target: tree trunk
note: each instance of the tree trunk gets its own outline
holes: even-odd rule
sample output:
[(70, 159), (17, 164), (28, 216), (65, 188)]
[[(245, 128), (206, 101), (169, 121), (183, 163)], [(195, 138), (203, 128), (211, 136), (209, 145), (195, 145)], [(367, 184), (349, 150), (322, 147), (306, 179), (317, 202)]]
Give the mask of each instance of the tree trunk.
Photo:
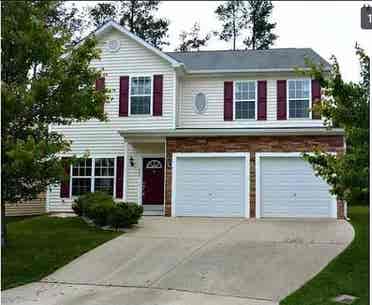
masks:
[(235, 52), (236, 48), (236, 17), (235, 8), (235, 4), (233, 4), (233, 49)]
[(6, 222), (5, 213), (5, 203), (3, 200), (1, 203), (1, 247), (3, 248), (6, 246), (7, 236)]

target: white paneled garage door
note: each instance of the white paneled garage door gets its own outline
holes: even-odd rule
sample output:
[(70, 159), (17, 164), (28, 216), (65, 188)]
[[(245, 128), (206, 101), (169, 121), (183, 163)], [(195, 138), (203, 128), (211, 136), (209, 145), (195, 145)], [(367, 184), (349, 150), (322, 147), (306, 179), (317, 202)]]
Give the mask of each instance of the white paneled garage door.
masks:
[(241, 156), (237, 157), (222, 156), (214, 157), (202, 156), (204, 157), (191, 156), (193, 157), (177, 157), (173, 171), (174, 182), (173, 187), (173, 216), (197, 216), (220, 217), (244, 217), (248, 203), (247, 188), (248, 181), (246, 175), (246, 158)]
[(311, 165), (299, 157), (260, 157), (260, 201), (261, 217), (336, 217), (336, 205), (335, 201), (329, 192), (329, 187), (326, 182), (319, 177), (315, 176)]

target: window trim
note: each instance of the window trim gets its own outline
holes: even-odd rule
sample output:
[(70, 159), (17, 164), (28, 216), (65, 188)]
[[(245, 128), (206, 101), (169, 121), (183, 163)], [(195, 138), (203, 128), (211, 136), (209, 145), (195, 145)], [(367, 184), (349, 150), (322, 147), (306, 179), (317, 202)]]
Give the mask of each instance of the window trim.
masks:
[[(312, 111), (309, 109), (311, 109), (312, 97), (312, 83), (310, 78), (295, 78), (293, 79), (287, 79), (286, 82), (286, 104), (287, 120), (307, 120), (312, 119)], [(309, 112), (309, 116), (300, 118), (296, 117), (291, 118), (289, 115), (289, 101), (292, 100), (297, 100), (295, 99), (290, 99), (289, 96), (289, 82), (291, 81), (307, 81), (309, 84), (309, 102), (308, 106)]]
[[(244, 80), (234, 80), (233, 83), (233, 120), (236, 121), (257, 121), (258, 115), (258, 91), (257, 93), (258, 85), (258, 81), (256, 80), (250, 79), (246, 80), (242, 79)], [(255, 86), (255, 118), (250, 119), (248, 118), (236, 118), (236, 94), (235, 96), (236, 88), (236, 83), (240, 83), (238, 82), (254, 82)]]
[[(74, 199), (79, 197), (79, 195), (72, 195), (72, 179), (75, 178), (87, 178), (91, 179), (90, 193), (94, 191), (95, 178), (112, 178), (114, 179), (113, 184), (113, 192), (112, 197), (115, 198), (116, 191), (116, 187), (117, 171), (116, 173), (117, 167), (117, 157), (115, 156), (105, 156), (97, 155), (97, 156), (85, 158), (88, 159), (92, 159), (91, 176), (73, 176), (73, 166), (71, 163), (70, 168), (70, 180), (69, 178), (70, 189), (69, 198), (70, 198)], [(114, 176), (95, 176), (95, 160), (98, 159), (103, 159), (101, 158), (110, 159), (114, 159)]]
[[(128, 116), (144, 117), (153, 116), (153, 90), (154, 90), (153, 86), (153, 82), (154, 74), (133, 74), (129, 76), (129, 89), (128, 87), (129, 92), (128, 96), (129, 100), (128, 105)], [(150, 101), (150, 113), (148, 114), (132, 114), (131, 111), (131, 96), (132, 98), (131, 88), (132, 78), (137, 78), (140, 77), (150, 77), (151, 86)]]

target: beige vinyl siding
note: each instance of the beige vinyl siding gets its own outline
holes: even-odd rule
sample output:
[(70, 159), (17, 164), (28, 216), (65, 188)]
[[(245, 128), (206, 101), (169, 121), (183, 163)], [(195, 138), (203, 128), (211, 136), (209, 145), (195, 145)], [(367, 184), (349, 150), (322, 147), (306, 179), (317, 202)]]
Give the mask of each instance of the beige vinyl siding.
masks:
[[(271, 77), (239, 76), (227, 76), (217, 77), (205, 77), (189, 76), (184, 78), (179, 93), (180, 97), (178, 101), (180, 110), (178, 124), (178, 128), (228, 128), (251, 127), (319, 127), (323, 125), (321, 120), (302, 119), (298, 120), (286, 120), (280, 121), (276, 120), (277, 103), (276, 82), (279, 79), (295, 78), (299, 76), (291, 75)], [(252, 120), (244, 120), (224, 121), (224, 80), (267, 80), (267, 120), (262, 121)], [(207, 110), (202, 114), (195, 114), (193, 107), (193, 98), (199, 91), (207, 95)]]
[[(101, 59), (92, 63), (95, 67), (104, 69), (105, 79), (105, 85), (111, 92), (112, 100), (105, 104), (105, 111), (108, 117), (108, 122), (103, 122), (93, 119), (86, 122), (76, 123), (69, 126), (52, 126), (51, 129), (65, 135), (71, 142), (71, 150), (67, 155), (82, 155), (86, 153), (93, 157), (115, 157), (119, 155), (124, 155), (125, 150), (124, 140), (119, 134), (119, 130), (152, 129), (169, 129), (173, 128), (174, 120), (174, 106), (175, 92), (174, 88), (176, 79), (175, 71), (168, 62), (151, 51), (147, 49), (133, 40), (121, 34), (116, 30), (112, 30), (99, 40), (98, 47), (102, 50)], [(163, 74), (163, 116), (137, 115), (125, 117), (119, 117), (119, 77), (125, 75), (134, 76), (149, 75), (151, 76), (157, 74)], [(48, 204), (47, 210), (52, 212), (63, 211), (71, 211), (72, 199), (61, 199), (59, 195), (60, 190), (60, 186), (52, 186), (49, 191)], [(108, 51), (106, 45), (111, 39), (116, 39), (120, 41), (120, 51), (113, 53)]]
[(19, 216), (38, 215), (46, 213), (46, 204), (45, 206), (46, 199), (46, 195), (45, 193), (41, 193), (38, 197), (32, 200), (29, 200), (24, 202), (12, 204), (5, 204), (5, 215), (8, 216)]

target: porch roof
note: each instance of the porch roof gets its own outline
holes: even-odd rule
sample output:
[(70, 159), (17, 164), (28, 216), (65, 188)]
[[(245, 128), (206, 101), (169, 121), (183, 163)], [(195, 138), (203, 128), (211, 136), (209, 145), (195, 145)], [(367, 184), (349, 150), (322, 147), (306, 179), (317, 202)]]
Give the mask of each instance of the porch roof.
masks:
[(167, 137), (185, 137), (194, 136), (199, 137), (210, 136), (285, 136), (308, 135), (344, 135), (344, 130), (341, 128), (336, 128), (330, 129), (323, 127), (310, 127), (306, 128), (229, 128), (205, 129), (201, 128), (195, 129), (190, 128), (168, 129), (147, 129), (127, 130), (123, 129), (118, 131), (120, 135), (126, 138), (130, 137), (141, 138), (154, 138), (163, 139)]

